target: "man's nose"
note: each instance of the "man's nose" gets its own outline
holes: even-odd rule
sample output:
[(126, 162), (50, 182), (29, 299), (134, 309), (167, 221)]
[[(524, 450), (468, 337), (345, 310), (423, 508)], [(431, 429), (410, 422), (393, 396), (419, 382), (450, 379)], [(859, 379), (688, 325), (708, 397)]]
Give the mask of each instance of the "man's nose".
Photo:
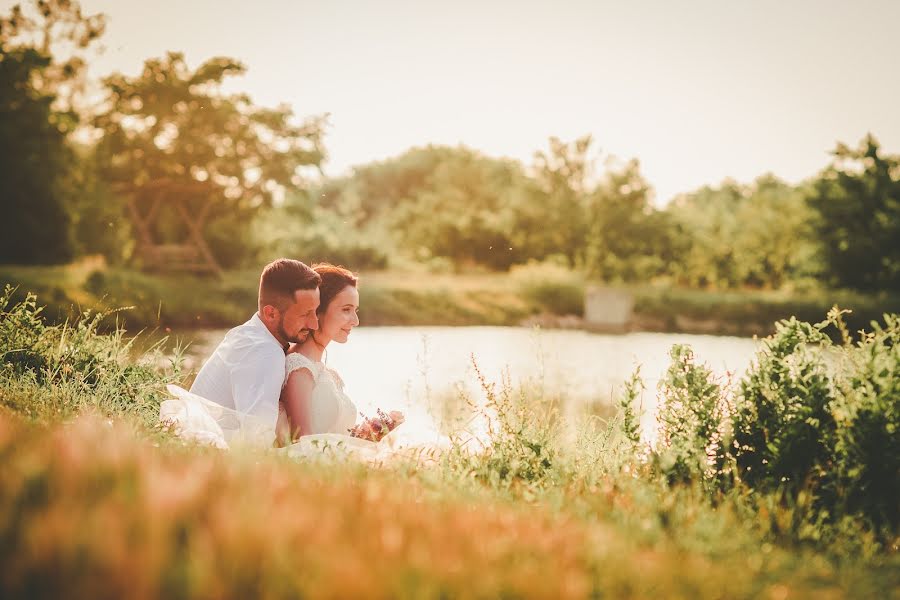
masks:
[(314, 313), (311, 318), (308, 320), (307, 325), (309, 329), (313, 330), (317, 330), (319, 322), (318, 321), (318, 316)]

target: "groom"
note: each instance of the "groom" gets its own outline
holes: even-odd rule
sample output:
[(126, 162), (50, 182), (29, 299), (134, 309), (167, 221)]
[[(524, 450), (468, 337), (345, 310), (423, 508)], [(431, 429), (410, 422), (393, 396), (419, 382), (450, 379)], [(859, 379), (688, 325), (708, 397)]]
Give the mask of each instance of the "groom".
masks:
[(278, 416), (278, 404), (285, 373), (285, 353), (290, 343), (303, 342), (318, 325), (316, 310), (319, 305), (319, 286), (321, 279), (317, 273), (300, 261), (282, 258), (267, 265), (261, 273), (258, 296), (258, 310), (246, 323), (230, 330), (201, 369), (191, 388), (191, 392), (245, 415), (251, 415), (274, 430)]

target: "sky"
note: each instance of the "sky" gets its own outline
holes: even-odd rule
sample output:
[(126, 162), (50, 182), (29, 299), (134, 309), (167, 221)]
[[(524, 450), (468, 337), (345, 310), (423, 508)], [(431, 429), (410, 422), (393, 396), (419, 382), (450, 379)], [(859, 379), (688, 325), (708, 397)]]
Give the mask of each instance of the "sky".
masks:
[[(677, 194), (730, 177), (746, 183), (769, 171), (793, 183), (813, 175), (829, 162), (829, 153), (840, 140), (854, 145), (868, 132), (874, 133), (887, 153), (900, 153), (900, 34), (900, 0), (679, 0), (430, 1), (426, 0), (156, 0), (81, 0), (84, 12), (108, 14), (105, 52), (91, 63), (97, 77), (115, 71), (136, 76), (146, 58), (181, 50), (192, 68), (213, 56), (233, 56), (248, 66), (247, 74), (230, 82), (227, 90), (246, 92), (260, 105), (289, 104), (299, 117), (329, 113), (326, 174), (341, 175), (355, 165), (399, 155), (410, 147), (430, 144), (466, 145), (492, 156), (513, 158), (529, 163), (534, 152), (546, 148), (550, 135), (569, 140), (591, 133), (599, 154), (638, 159), (661, 205)], [(15, 3), (0, 0), (4, 14)]]

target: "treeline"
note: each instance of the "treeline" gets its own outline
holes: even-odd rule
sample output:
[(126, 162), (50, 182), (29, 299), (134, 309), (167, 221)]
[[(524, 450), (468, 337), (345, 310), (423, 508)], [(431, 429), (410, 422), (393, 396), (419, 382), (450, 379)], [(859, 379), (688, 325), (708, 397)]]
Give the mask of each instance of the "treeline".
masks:
[(135, 230), (126, 199), (131, 199), (141, 218), (153, 217), (151, 236), (159, 243), (176, 242), (192, 234), (180, 211), (199, 217), (203, 237), (222, 268), (244, 267), (283, 254), (342, 262), (358, 269), (396, 267), (415, 262), (440, 271), (479, 269), (502, 270), (533, 261), (559, 263), (604, 281), (635, 282), (659, 280), (702, 288), (844, 287), (865, 290), (900, 290), (900, 157), (884, 154), (870, 134), (855, 147), (838, 144), (831, 161), (816, 177), (794, 186), (767, 174), (748, 184), (729, 181), (679, 196), (665, 207), (658, 207), (636, 160), (617, 162), (598, 153), (589, 135), (568, 143), (555, 138), (527, 164), (489, 157), (464, 147), (418, 147), (394, 158), (357, 167), (345, 178), (323, 178), (325, 116), (298, 122), (287, 107), (260, 108), (245, 95), (223, 93), (222, 81), (245, 70), (235, 59), (216, 57), (191, 70), (178, 52), (147, 60), (139, 76), (111, 75), (99, 83), (88, 80), (85, 66), (106, 25), (102, 15), (84, 16), (75, 1), (41, 0), (0, 20), (0, 142), (14, 150), (0, 165), (6, 214), (0, 225), (0, 263), (61, 263), (83, 254), (103, 254), (111, 263), (140, 263), (137, 249), (148, 232)]
[(827, 286), (870, 290), (900, 290), (900, 157), (883, 155), (875, 138), (869, 134), (856, 149), (839, 144), (832, 160), (815, 178), (794, 186), (767, 174), (748, 184), (728, 181), (681, 195), (662, 208), (655, 206), (651, 185), (642, 177), (637, 160), (608, 165), (601, 173), (592, 168), (596, 160), (590, 135), (568, 143), (552, 138), (548, 149), (537, 153), (531, 165), (488, 157), (464, 147), (429, 147), (413, 149), (394, 159), (358, 167), (350, 176), (329, 181), (313, 194), (294, 196), (260, 222), (263, 240), (284, 252), (296, 247), (317, 255), (336, 257), (351, 264), (380, 267), (410, 259), (447, 270), (477, 267), (502, 270), (531, 261), (554, 261), (605, 281), (638, 282), (663, 278), (681, 285), (717, 289)]

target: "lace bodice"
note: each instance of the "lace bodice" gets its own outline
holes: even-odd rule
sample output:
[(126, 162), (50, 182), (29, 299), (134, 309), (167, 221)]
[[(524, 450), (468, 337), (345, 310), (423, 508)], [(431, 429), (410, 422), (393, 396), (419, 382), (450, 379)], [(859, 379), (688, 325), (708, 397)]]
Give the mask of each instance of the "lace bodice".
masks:
[(285, 365), (285, 386), (291, 373), (296, 370), (307, 369), (312, 375), (315, 385), (312, 395), (310, 421), (313, 434), (330, 433), (347, 434), (349, 428), (353, 426), (356, 420), (357, 412), (356, 407), (344, 391), (344, 383), (333, 370), (329, 369), (321, 362), (313, 361), (299, 353), (291, 353), (286, 356)]

